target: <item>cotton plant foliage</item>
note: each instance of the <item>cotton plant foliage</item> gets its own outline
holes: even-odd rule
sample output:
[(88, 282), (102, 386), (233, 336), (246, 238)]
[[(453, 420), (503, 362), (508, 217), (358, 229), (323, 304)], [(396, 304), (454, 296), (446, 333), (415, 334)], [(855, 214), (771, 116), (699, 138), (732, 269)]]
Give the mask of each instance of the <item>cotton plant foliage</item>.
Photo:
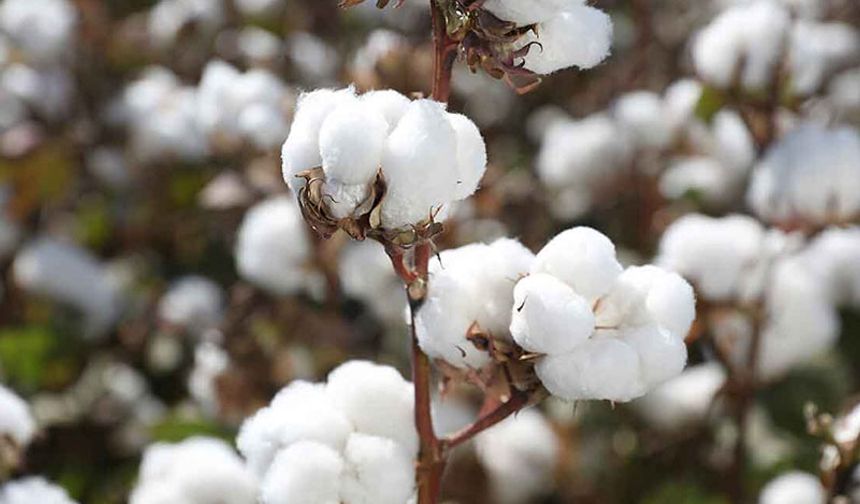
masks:
[[(411, 100), (391, 90), (373, 91), (358, 96), (352, 88), (338, 90), (320, 89), (300, 96), (290, 133), (282, 149), (283, 172), (286, 182), (295, 190), (302, 188), (307, 180), (300, 177), (302, 173), (318, 168), (322, 170), (322, 202), (332, 220), (356, 217), (370, 210), (364, 207), (372, 202), (373, 188), (379, 174), (385, 180), (386, 192), (380, 203), (380, 227), (394, 229), (430, 221), (440, 211), (474, 193), (486, 168), (486, 150), (482, 136), (473, 122), (464, 116), (447, 112), (444, 104), (427, 99)], [(306, 182), (311, 186), (319, 181), (315, 176)]]
[(405, 504), (415, 493), (414, 463), (418, 448), (418, 435), (412, 422), (414, 401), (412, 384), (403, 379), (395, 369), (363, 361), (349, 361), (331, 372), (326, 383), (295, 381), (279, 392), (268, 406), (259, 411), (243, 424), (236, 442), (250, 470), (261, 481), (260, 500), (263, 504), (307, 504), (330, 503), (357, 504)]

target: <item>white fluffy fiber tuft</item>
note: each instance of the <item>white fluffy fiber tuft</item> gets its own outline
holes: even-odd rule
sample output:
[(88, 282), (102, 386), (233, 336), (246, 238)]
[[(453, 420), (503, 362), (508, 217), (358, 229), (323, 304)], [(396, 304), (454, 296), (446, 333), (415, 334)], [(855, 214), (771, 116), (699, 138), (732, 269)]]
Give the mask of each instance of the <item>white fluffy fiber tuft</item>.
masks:
[(28, 477), (19, 480), (11, 481), (0, 486), (0, 503), (5, 504), (78, 504), (71, 499), (63, 488), (48, 481), (41, 477)]
[(37, 426), (27, 403), (10, 389), (0, 385), (0, 437), (9, 437), (21, 448), (26, 447), (32, 439), (36, 432)]

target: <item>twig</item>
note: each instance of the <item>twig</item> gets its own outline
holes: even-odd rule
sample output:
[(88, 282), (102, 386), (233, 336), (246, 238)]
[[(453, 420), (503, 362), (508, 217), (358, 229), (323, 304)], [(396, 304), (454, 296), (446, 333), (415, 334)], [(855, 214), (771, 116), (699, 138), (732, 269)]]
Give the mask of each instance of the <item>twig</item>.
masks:
[(503, 403), (488, 413), (482, 416), (472, 424), (464, 428), (458, 432), (446, 438), (442, 442), (443, 448), (447, 451), (468, 441), (481, 432), (495, 425), (524, 408), (529, 402), (529, 394), (523, 391), (515, 390), (511, 397), (507, 402)]

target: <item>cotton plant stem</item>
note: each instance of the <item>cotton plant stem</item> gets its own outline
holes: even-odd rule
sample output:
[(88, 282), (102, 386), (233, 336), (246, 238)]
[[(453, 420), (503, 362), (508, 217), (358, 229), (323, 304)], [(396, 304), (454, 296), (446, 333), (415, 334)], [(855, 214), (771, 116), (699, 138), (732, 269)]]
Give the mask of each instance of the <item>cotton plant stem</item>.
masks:
[(439, 4), (439, 0), (430, 0), (432, 17), (432, 25), (434, 48), (434, 72), (432, 94), (432, 99), (442, 102), (448, 102), (450, 95), (452, 72), (457, 53), (457, 43), (448, 36), (447, 23), (444, 12)]
[(501, 404), (497, 407), (479, 418), (475, 422), (450, 436), (442, 440), (442, 445), (445, 450), (450, 450), (468, 441), (481, 432), (495, 425), (524, 408), (529, 402), (529, 393), (516, 390), (508, 401)]

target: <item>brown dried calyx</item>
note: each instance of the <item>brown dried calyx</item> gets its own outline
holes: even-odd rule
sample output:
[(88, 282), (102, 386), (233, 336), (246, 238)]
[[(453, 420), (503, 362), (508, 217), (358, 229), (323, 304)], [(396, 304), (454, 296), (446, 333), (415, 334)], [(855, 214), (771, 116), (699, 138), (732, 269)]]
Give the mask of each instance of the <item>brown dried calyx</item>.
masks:
[(355, 209), (350, 216), (343, 218), (335, 218), (329, 210), (328, 202), (333, 198), (324, 191), (326, 179), (322, 166), (298, 173), (296, 176), (305, 180), (305, 184), (298, 190), (298, 201), (304, 218), (316, 232), (326, 239), (330, 238), (339, 228), (355, 239), (361, 241), (370, 238), (380, 242), (388, 248), (392, 247), (407, 249), (418, 243), (429, 241), (443, 230), (442, 224), (435, 221), (435, 214), (431, 214), (423, 221), (408, 227), (393, 229), (383, 228), (381, 220), (381, 206), (386, 193), (386, 182), (380, 169), (369, 189), (368, 195)]

